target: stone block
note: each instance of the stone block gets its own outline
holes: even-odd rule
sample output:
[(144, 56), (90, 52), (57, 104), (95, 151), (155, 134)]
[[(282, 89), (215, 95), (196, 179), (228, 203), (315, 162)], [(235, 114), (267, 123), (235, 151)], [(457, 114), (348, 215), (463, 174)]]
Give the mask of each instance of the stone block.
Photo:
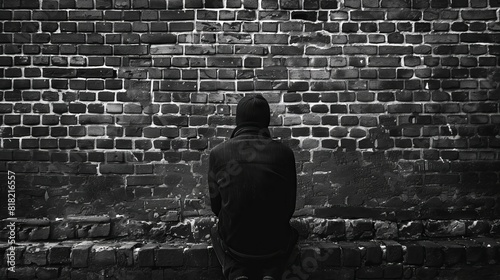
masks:
[(155, 257), (156, 263), (155, 261), (156, 266), (169, 267), (173, 267), (182, 266), (184, 262), (184, 249), (179, 247), (175, 247), (170, 245), (165, 244), (161, 245), (155, 250), (156, 258)]
[(442, 246), (444, 263), (447, 266), (452, 266), (461, 264), (465, 263), (466, 255), (465, 247), (455, 242), (449, 241), (441, 241), (438, 245)]
[(403, 249), (402, 245), (395, 241), (388, 240), (384, 240), (383, 243), (385, 244), (386, 248), (386, 259), (388, 262), (399, 263), (403, 260)]
[(394, 279), (398, 279), (402, 278), (403, 274), (403, 266), (400, 264), (388, 264), (390, 265), (383, 266), (384, 272), (384, 278)]
[(461, 236), (465, 236), (466, 230), (465, 222), (457, 220), (429, 220), (425, 228), (425, 234), (430, 237), (440, 237)]
[(444, 261), (444, 255), (441, 246), (433, 242), (429, 241), (419, 241), (421, 242), (417, 242), (424, 247), (425, 255), (425, 260), (424, 264), (427, 266), (432, 267), (440, 267), (443, 265)]
[(346, 236), (348, 240), (355, 239), (368, 239), (373, 237), (373, 224), (372, 220), (366, 219), (357, 219), (353, 220), (346, 220)]
[(94, 266), (111, 266), (116, 264), (116, 258), (115, 249), (113, 246), (107, 245), (94, 245), (91, 250), (91, 261)]
[(55, 264), (67, 264), (71, 263), (71, 258), (70, 258), (72, 246), (71, 244), (67, 244), (61, 243), (49, 248), (48, 257), (48, 263), (52, 265)]
[(466, 261), (467, 264), (482, 264), (486, 263), (487, 258), (487, 254), (486, 247), (484, 247), (479, 243), (472, 240), (471, 240), (462, 239), (457, 241), (458, 244), (463, 246), (465, 247)]
[(209, 263), (208, 254), (208, 250), (207, 245), (203, 244), (195, 244), (190, 248), (185, 251), (186, 261), (186, 265), (189, 267), (207, 267), (208, 263)]
[(388, 221), (375, 221), (374, 225), (375, 233), (375, 238), (378, 239), (394, 239), (398, 238), (398, 230), (397, 223)]
[(342, 265), (346, 267), (359, 267), (361, 264), (361, 252), (358, 246), (352, 243), (342, 242), (339, 245), (341, 246), (342, 256)]
[(41, 244), (37, 245), (28, 246), (26, 249), (24, 253), (24, 264), (28, 265), (30, 264), (34, 264), (39, 266), (43, 266), (47, 264), (47, 258), (48, 248)]
[(16, 266), (15, 271), (8, 271), (7, 274), (7, 279), (34, 279), (36, 275), (36, 272), (35, 267), (17, 267)]
[(382, 248), (381, 250), (380, 244), (373, 242), (358, 242), (358, 244), (362, 247), (361, 251), (362, 257), (364, 260), (365, 265), (369, 266), (372, 265), (378, 265), (382, 263), (383, 253)]
[(90, 252), (90, 250), (93, 244), (92, 242), (87, 241), (85, 242), (79, 243), (74, 246), (72, 250), (71, 257), (72, 267), (88, 267), (89, 258)]
[(134, 248), (140, 244), (137, 242), (126, 242), (119, 246), (116, 250), (116, 254), (117, 264), (120, 266), (131, 266), (135, 263), (134, 260)]
[(134, 257), (137, 261), (138, 265), (142, 267), (152, 267), (155, 265), (154, 260), (155, 250), (158, 246), (155, 244), (147, 244), (139, 248), (134, 249)]
[(383, 267), (379, 266), (362, 266), (356, 270), (356, 275), (357, 279), (376, 278), (382, 278), (384, 273), (384, 271)]
[(405, 243), (403, 248), (405, 248), (404, 253), (405, 251), (404, 258), (404, 264), (413, 265), (421, 265), (424, 263), (424, 259), (425, 255), (424, 247), (417, 243)]
[(420, 239), (422, 236), (424, 230), (424, 226), (422, 222), (420, 221), (408, 221), (406, 222), (400, 222), (398, 226), (399, 230), (398, 234), (400, 238), (405, 239)]
[(345, 227), (345, 222), (340, 219), (314, 219), (312, 226), (313, 226), (312, 233), (316, 234), (320, 237), (327, 237), (330, 239), (341, 239), (345, 238), (346, 234)]

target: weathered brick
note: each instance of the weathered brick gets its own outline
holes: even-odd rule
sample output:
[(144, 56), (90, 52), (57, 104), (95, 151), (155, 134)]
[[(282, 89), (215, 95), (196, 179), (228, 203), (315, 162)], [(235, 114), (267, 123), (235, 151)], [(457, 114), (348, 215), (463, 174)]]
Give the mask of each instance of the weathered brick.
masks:
[(385, 17), (385, 13), (381, 11), (351, 11), (350, 14), (351, 19), (354, 20), (359, 20), (368, 21), (373, 20), (371, 21), (379, 20), (383, 20)]
[(84, 34), (74, 34), (66, 33), (68, 34), (61, 33), (59, 34), (52, 34), (51, 37), (51, 41), (52, 43), (61, 44), (65, 44), (63, 43), (70, 44), (70, 43), (77, 44), (83, 44), (87, 41)]
[(69, 264), (71, 261), (70, 255), (72, 246), (70, 245), (66, 245), (60, 244), (62, 245), (56, 245), (50, 248), (49, 247), (48, 258), (47, 256), (48, 263), (52, 265), (57, 264)]
[(107, 245), (94, 245), (91, 250), (91, 255), (92, 265), (95, 266), (111, 266), (116, 264), (116, 259), (115, 248), (111, 246)]
[(78, 47), (77, 45), (78, 53), (78, 54), (87, 55), (111, 55), (113, 51), (111, 46), (88, 45), (79, 45)]
[(46, 11), (33, 11), (33, 15), (32, 18), (33, 20), (46, 21), (64, 21), (68, 19), (66, 11), (50, 11), (44, 10)]
[(113, 46), (115, 56), (116, 55), (144, 55), (148, 53), (148, 47), (144, 45), (122, 45), (118, 46)]
[(255, 34), (254, 41), (255, 44), (267, 44), (271, 43), (276, 44), (288, 44), (289, 36), (290, 35), (280, 34)]
[(417, 243), (407, 243), (403, 245), (406, 247), (406, 251), (404, 257), (404, 262), (405, 264), (416, 265), (422, 265), (424, 262), (425, 254), (424, 247), (420, 245)]
[(411, 0), (382, 0), (381, 5), (382, 8), (410, 8), (411, 6)]
[(89, 261), (90, 250), (92, 246), (92, 243), (88, 242), (81, 242), (83, 243), (76, 244), (72, 249), (71, 255), (72, 267), (88, 267)]
[(24, 262), (26, 264), (34, 264), (39, 266), (43, 266), (47, 264), (47, 255), (48, 249), (46, 246), (40, 245), (42, 246), (28, 246), (23, 254)]
[(133, 173), (133, 165), (127, 164), (101, 164), (99, 167), (100, 172), (103, 173), (109, 173), (124, 174), (128, 174)]
[(193, 91), (197, 89), (197, 83), (195, 82), (190, 82), (170, 81), (162, 81), (160, 87), (161, 90), (176, 91)]
[(185, 252), (186, 256), (186, 265), (192, 267), (206, 267), (209, 262), (208, 257), (208, 251), (207, 246), (203, 244), (198, 244), (200, 245), (194, 245)]
[(342, 265), (348, 267), (356, 267), (360, 265), (361, 263), (361, 253), (358, 247), (353, 244), (345, 243), (340, 243), (341, 248), (342, 252)]
[(440, 35), (424, 35), (424, 41), (425, 43), (436, 44), (440, 44), (442, 43), (447, 44), (454, 43), (458, 43), (459, 39), (459, 36), (456, 34), (442, 34)]
[[(402, 9), (390, 9), (387, 13), (387, 19), (390, 20), (406, 20), (417, 21), (421, 19), (422, 19), (422, 12), (417, 10), (404, 8)], [(386, 25), (384, 25), (384, 28), (385, 32), (390, 32), (389, 30), (393, 30), (393, 23), (389, 23)], [(387, 31), (386, 28), (389, 28)]]
[(184, 249), (183, 248), (179, 248), (168, 245), (159, 245), (161, 246), (157, 248), (155, 252), (155, 263), (157, 266), (172, 267), (182, 266), (184, 263), (184, 252), (183, 254)]
[(467, 10), (461, 11), (461, 17), (465, 20), (496, 20), (497, 18), (497, 14), (496, 10), (486, 10), (482, 9), (480, 13), (474, 10)]
[(121, 246), (116, 249), (116, 260), (118, 265), (123, 266), (132, 266), (134, 263), (134, 248), (139, 244), (136, 242), (123, 242)]
[(135, 250), (134, 254), (137, 254), (137, 257), (138, 265), (142, 267), (151, 267), (155, 265), (154, 263), (155, 249), (158, 246), (154, 244), (147, 244)]
[(368, 65), (371, 67), (396, 67), (400, 66), (401, 62), (399, 57), (369, 57), (369, 60)]
[(89, 78), (112, 78), (116, 76), (114, 70), (109, 68), (96, 68), (94, 69), (77, 69), (77, 75), (78, 77)]

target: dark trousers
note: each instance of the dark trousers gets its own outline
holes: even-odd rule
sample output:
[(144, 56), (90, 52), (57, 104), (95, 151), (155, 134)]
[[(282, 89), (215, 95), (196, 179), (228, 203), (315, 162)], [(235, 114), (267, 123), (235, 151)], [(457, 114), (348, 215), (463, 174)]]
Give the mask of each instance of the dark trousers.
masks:
[(234, 255), (228, 249), (220, 238), (217, 229), (217, 225), (211, 229), (211, 237), (214, 249), (219, 262), (221, 264), (224, 277), (229, 280), (250, 279), (263, 279), (263, 277), (273, 277), (268, 279), (281, 279), (284, 271), (295, 259), (298, 255), (298, 250), (296, 245), (297, 239), (297, 235), (295, 230), (291, 241), (289, 247), (285, 249), (283, 253), (276, 256), (277, 257), (256, 260)]

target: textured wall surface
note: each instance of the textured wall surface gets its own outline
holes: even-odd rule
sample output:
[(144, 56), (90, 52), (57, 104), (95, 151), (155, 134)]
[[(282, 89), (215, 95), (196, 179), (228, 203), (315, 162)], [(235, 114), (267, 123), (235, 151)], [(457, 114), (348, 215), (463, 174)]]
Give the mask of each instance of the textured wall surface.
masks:
[(499, 185), (500, 157), (500, 89), (500, 0), (470, 0), (205, 0), (3, 0), (0, 12), (0, 99), (2, 195), (0, 217), (7, 218), (6, 171), (16, 172), (16, 218), (28, 218), (18, 221), (20, 240), (60, 240), (90, 237), (206, 238), (206, 228), (213, 223), (207, 194), (207, 155), (211, 148), (228, 138), (234, 126), (236, 102), (246, 94), (261, 93), (272, 106), (272, 134), (295, 150), (299, 180), (296, 224), (304, 233), (351, 239), (380, 237), (467, 236), (498, 234), (500, 209)]

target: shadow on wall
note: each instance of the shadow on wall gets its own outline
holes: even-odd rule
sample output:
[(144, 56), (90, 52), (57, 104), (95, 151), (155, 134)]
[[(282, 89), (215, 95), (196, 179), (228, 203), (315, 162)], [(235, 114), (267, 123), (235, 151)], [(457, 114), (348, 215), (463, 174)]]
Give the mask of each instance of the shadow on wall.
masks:
[[(388, 213), (393, 210), (392, 218), (397, 220), (435, 218), (494, 218), (499, 212), (496, 180), (488, 179), (488, 174), (493, 172), (497, 165), (478, 162), (453, 162), (438, 160), (419, 161), (398, 159), (390, 159), (382, 152), (369, 152), (313, 151), (312, 162), (303, 162), (299, 180), (298, 208), (316, 208), (315, 215), (346, 218), (379, 217), (381, 213)], [(484, 178), (476, 181), (467, 179), (470, 175)]]
[[(383, 152), (371, 152), (319, 150), (315, 151), (296, 151), (298, 176), (297, 215), (319, 216), (317, 209), (338, 209), (325, 216), (330, 217), (350, 218), (379, 217), (379, 210), (412, 213), (410, 218), (491, 218), (500, 213), (495, 171), (499, 164), (487, 162), (428, 160), (406, 160), (398, 158), (390, 158)], [(18, 163), (24, 169), (16, 168), (16, 179), (18, 204), (17, 215), (27, 217), (46, 217), (52, 219), (73, 215), (118, 215), (137, 220), (178, 222), (188, 217), (212, 216), (207, 185), (208, 153), (202, 153), (199, 160), (155, 163), (147, 162), (138, 162), (134, 159), (123, 159), (127, 162), (112, 165), (128, 174), (104, 174), (100, 176), (80, 174), (71, 174), (71, 170), (78, 169), (82, 163), (50, 164), (31, 162)], [(41, 175), (26, 172), (37, 163), (37, 169), (48, 169), (52, 166), (58, 170)], [(147, 175), (132, 175), (135, 166), (136, 170), (140, 166), (149, 170)], [(409, 217), (396, 215), (395, 219), (403, 220)], [(307, 153), (307, 158), (301, 153)]]
[(313, 205), (323, 206), (334, 205), (374, 207), (385, 206), (396, 206), (386, 204), (390, 199), (396, 195), (404, 197), (408, 196), (408, 187), (417, 182), (410, 182), (413, 180), (411, 164), (387, 161), (383, 153), (373, 153), (364, 157), (361, 152), (322, 151), (313, 151), (313, 161), (303, 163), (302, 172), (299, 176), (299, 187), (304, 206)]

